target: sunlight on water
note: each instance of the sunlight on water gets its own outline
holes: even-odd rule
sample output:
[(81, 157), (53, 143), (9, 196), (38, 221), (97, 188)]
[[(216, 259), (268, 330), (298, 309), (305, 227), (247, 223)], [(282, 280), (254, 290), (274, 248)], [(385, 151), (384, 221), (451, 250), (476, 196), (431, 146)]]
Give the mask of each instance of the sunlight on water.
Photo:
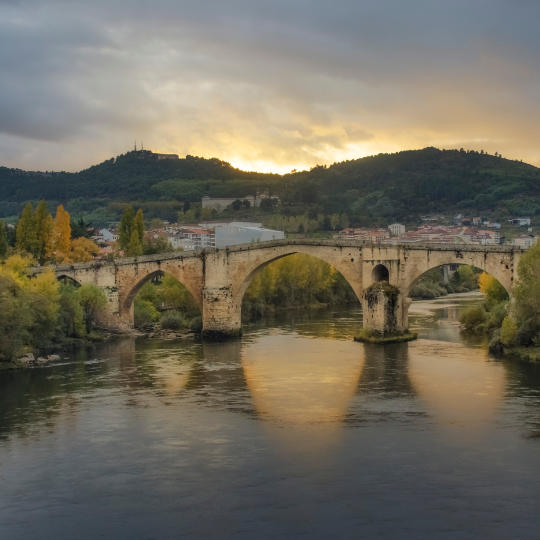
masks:
[[(489, 360), (485, 349), (474, 349), (455, 342), (450, 347), (448, 343), (424, 339), (409, 345), (409, 375), (411, 382), (420, 398), (424, 401), (428, 413), (433, 416), (438, 425), (444, 428), (451, 426), (470, 429), (477, 433), (479, 429), (486, 429), (492, 425), (493, 419), (505, 390), (505, 374), (503, 365)], [(464, 434), (460, 429), (460, 437)]]

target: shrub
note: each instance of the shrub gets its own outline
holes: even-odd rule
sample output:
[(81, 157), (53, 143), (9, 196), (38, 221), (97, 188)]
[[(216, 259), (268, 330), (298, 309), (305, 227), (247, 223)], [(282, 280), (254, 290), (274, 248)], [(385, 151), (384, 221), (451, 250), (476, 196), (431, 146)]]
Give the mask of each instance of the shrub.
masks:
[(160, 324), (163, 329), (178, 330), (187, 327), (184, 317), (182, 313), (177, 311), (170, 311), (163, 314), (160, 320)]
[(201, 332), (202, 330), (202, 319), (201, 315), (196, 317), (192, 318), (190, 322), (190, 330), (194, 332)]
[(145, 328), (150, 326), (159, 319), (159, 313), (153, 304), (148, 300), (136, 298), (134, 304), (134, 323), (136, 328)]
[(502, 322), (500, 333), (500, 340), (503, 345), (508, 346), (516, 345), (518, 336), (518, 327), (516, 323), (510, 316), (506, 316)]
[(487, 314), (484, 308), (480, 306), (473, 306), (464, 311), (459, 318), (459, 321), (465, 330), (471, 332), (480, 332), (484, 331), (487, 319)]

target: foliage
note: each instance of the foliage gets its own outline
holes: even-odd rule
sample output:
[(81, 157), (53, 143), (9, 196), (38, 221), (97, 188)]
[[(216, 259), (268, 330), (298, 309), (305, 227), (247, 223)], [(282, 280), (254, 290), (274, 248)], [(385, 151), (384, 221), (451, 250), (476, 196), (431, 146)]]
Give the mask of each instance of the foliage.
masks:
[(505, 288), (492, 276), (484, 272), (478, 277), (478, 285), (482, 293), (484, 294), (486, 302), (489, 308), (502, 302), (506, 302), (508, 299), (508, 294)]
[(178, 311), (170, 311), (163, 313), (160, 319), (160, 325), (163, 329), (178, 330), (185, 328), (190, 326), (186, 322), (184, 314)]
[(2, 220), (0, 220), (0, 259), (2, 259), (7, 255), (8, 249), (8, 242), (6, 230), (6, 226)]
[[(29, 172), (0, 167), (0, 215), (12, 215), (19, 212), (26, 201), (42, 197), (53, 205), (63, 200), (79, 215), (102, 222), (118, 219), (123, 209), (118, 203), (128, 201), (139, 204), (149, 216), (173, 220), (179, 210), (189, 213), (190, 207), (204, 196), (240, 198), (263, 190), (280, 197), (280, 208), (239, 208), (237, 214), (259, 215), (263, 219), (279, 210), (285, 217), (307, 215), (313, 220), (318, 214), (333, 215), (345, 214), (352, 225), (364, 225), (399, 220), (414, 220), (427, 213), (446, 213), (461, 211), (497, 215), (532, 215), (540, 213), (540, 170), (530, 165), (475, 151), (441, 150), (432, 147), (419, 150), (377, 155), (284, 175), (268, 174), (241, 171), (218, 159), (206, 159), (189, 156), (176, 160), (160, 160), (149, 152), (130, 152), (76, 173)], [(191, 222), (201, 217), (200, 213), (185, 219)]]
[(54, 223), (52, 246), (55, 258), (57, 262), (69, 262), (69, 257), (71, 249), (71, 226), (69, 213), (64, 208), (61, 204), (57, 208)]
[[(146, 282), (141, 288), (135, 298), (135, 327), (143, 329), (160, 320), (160, 325), (164, 328), (163, 321), (168, 324), (168, 315), (172, 313), (172, 319), (182, 325), (174, 329), (189, 328), (198, 331), (202, 325), (199, 308), (194, 299), (185, 286), (169, 275), (156, 276), (154, 280)], [(180, 319), (177, 315), (179, 312), (182, 316)], [(171, 325), (166, 328), (173, 329)]]
[(134, 323), (136, 328), (146, 328), (150, 326), (158, 320), (159, 320), (160, 316), (159, 312), (151, 301), (147, 300), (137, 297), (134, 302)]
[(500, 334), (500, 340), (503, 345), (508, 346), (512, 346), (518, 344), (518, 326), (514, 320), (510, 316), (506, 316), (503, 320), (501, 325)]
[(8, 258), (0, 267), (0, 349), (0, 361), (11, 360), (27, 351), (40, 351), (61, 343), (67, 338), (85, 336), (87, 332), (93, 328), (105, 304), (104, 292), (92, 285), (84, 285), (78, 289), (70, 285), (60, 285), (51, 269), (47, 270), (34, 277), (29, 277), (27, 270), (33, 262), (31, 258), (17, 254)]
[(514, 302), (511, 311), (511, 315), (518, 327), (518, 338), (521, 345), (540, 344), (540, 278), (540, 244), (537, 243), (521, 256), (518, 268), (518, 279), (517, 283), (514, 287)]
[(87, 332), (90, 333), (95, 326), (103, 312), (107, 301), (105, 294), (100, 288), (92, 284), (83, 284), (77, 291), (80, 304), (82, 308)]
[(135, 215), (131, 205), (128, 205), (125, 209), (120, 223), (119, 230), (118, 246), (123, 251), (126, 256), (137, 256), (142, 255), (143, 251), (144, 231), (144, 217), (141, 209), (139, 209)]
[(469, 332), (480, 333), (484, 331), (488, 316), (486, 311), (483, 306), (473, 306), (463, 311), (459, 318), (459, 321), (464, 329)]
[(244, 296), (242, 309), (245, 317), (252, 318), (257, 317), (281, 308), (317, 306), (318, 305), (340, 305), (357, 302), (357, 298), (347, 282), (340, 273), (323, 261), (303, 254), (294, 254), (275, 261), (266, 266), (255, 275)]
[(475, 271), (472, 267), (461, 265), (452, 275), (446, 283), (444, 279), (443, 267), (437, 267), (430, 270), (423, 274), (412, 286), (409, 294), (412, 298), (421, 299), (431, 299), (446, 295), (450, 293), (458, 293), (471, 291), (476, 289), (478, 285)]
[(71, 252), (69, 257), (70, 261), (75, 262), (87, 262), (93, 260), (95, 256), (99, 253), (99, 248), (96, 243), (88, 238), (84, 237), (80, 237), (72, 240), (71, 245)]

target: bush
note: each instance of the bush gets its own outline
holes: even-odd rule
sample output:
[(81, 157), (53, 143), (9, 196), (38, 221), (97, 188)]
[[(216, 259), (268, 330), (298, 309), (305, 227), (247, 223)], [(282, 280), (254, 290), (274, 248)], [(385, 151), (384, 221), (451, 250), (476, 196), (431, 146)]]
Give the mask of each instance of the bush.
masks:
[(201, 332), (202, 330), (202, 316), (198, 316), (191, 319), (190, 324), (189, 326), (191, 331), (196, 332)]
[(170, 311), (162, 314), (160, 321), (160, 325), (163, 329), (178, 330), (188, 327), (187, 326), (184, 316), (181, 312), (175, 311)]
[(158, 320), (159, 320), (159, 313), (153, 304), (148, 300), (136, 298), (134, 304), (134, 323), (136, 328), (146, 328), (150, 326)]
[(517, 344), (518, 332), (518, 327), (515, 321), (510, 317), (506, 316), (502, 322), (500, 333), (500, 340), (503, 345), (508, 346), (512, 346)]
[(459, 318), (459, 321), (465, 330), (471, 332), (481, 332), (485, 330), (486, 323), (488, 315), (483, 307), (479, 306), (473, 306), (464, 311)]

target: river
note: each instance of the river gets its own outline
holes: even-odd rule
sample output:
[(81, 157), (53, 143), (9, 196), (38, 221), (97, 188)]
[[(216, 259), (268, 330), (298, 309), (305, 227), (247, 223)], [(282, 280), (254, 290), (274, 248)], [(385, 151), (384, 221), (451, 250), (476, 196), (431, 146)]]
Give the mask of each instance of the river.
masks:
[(456, 318), (465, 305), (480, 301), (469, 293), (411, 305), (410, 324), (420, 337), (416, 342), (384, 346), (359, 344), (351, 340), (360, 327), (360, 311), (348, 309), (311, 315), (295, 313), (246, 327), (242, 339), (221, 344), (124, 339), (89, 350), (80, 350), (55, 365), (23, 371), (0, 372), (0, 539), (22, 539), (313, 538), (540, 538), (540, 367), (490, 359), (483, 341), (463, 339)]

